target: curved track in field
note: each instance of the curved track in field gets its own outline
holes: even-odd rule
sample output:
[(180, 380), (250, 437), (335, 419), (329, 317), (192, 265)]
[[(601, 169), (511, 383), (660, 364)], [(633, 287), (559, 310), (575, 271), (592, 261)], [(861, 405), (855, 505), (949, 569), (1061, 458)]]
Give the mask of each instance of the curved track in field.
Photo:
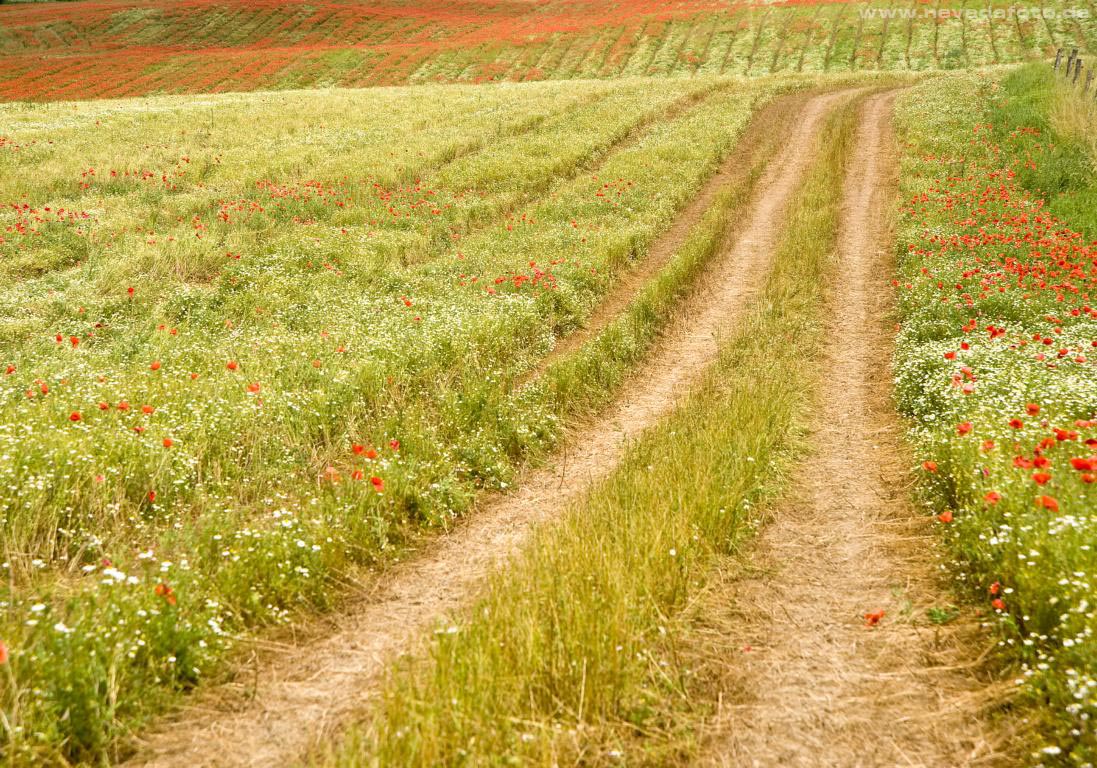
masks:
[(816, 150), (816, 139), (829, 108), (852, 94), (848, 91), (811, 97), (797, 114), (782, 153), (767, 167), (744, 214), (738, 234), (706, 270), (690, 303), (691, 311), (674, 320), (664, 339), (625, 386), (615, 406), (574, 433), (553, 465), (528, 474), (514, 494), (486, 498), (464, 524), (409, 561), (393, 567), (348, 612), (335, 618), (331, 630), (304, 644), (265, 655), (255, 672), (249, 700), (192, 710), (145, 740), (131, 766), (271, 766), (291, 762), (367, 703), (388, 660), (417, 647), (436, 622), (469, 602), (486, 576), (518, 549), (534, 525), (551, 519), (617, 465), (627, 441), (666, 415), (717, 354), (717, 337), (743, 314), (764, 284), (788, 202), (802, 180)]
[[(725, 766), (962, 766), (1002, 764), (1001, 739), (990, 732), (980, 710), (1000, 702), (1001, 685), (980, 677), (980, 652), (988, 641), (970, 617), (939, 628), (928, 621), (926, 610), (950, 602), (938, 571), (931, 519), (912, 507), (900, 423), (890, 398), (893, 336), (889, 217), (895, 197), (897, 167), (891, 126), (892, 94), (869, 97), (861, 120), (855, 154), (845, 182), (837, 278), (829, 300), (827, 344), (809, 442), (813, 450), (801, 461), (788, 498), (779, 504), (725, 593), (731, 606), (715, 631), (727, 653), (735, 704), (723, 707), (707, 764)], [(869, 627), (864, 614), (885, 612), (877, 627)]]

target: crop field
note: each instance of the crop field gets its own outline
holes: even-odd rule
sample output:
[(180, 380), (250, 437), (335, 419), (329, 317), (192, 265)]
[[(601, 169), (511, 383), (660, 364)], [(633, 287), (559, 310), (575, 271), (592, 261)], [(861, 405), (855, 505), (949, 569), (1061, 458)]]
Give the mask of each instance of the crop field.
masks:
[(268, 2), (264, 0), (0, 2), (0, 760), (10, 766), (381, 766), (394, 765), (1093, 766), (1097, 754), (1097, 164), (1096, 7), (1092, 3), (800, 2), (517, 0)]
[(0, 6), (0, 100), (39, 100), (102, 98), (161, 93), (193, 93), (332, 86), (354, 87), (411, 83), (517, 81), (645, 76), (760, 75), (781, 72), (954, 69), (1045, 57), (1061, 46), (1091, 47), (1097, 39), (1094, 8), (1090, 0), (1072, 6), (1060, 0), (1018, 8), (1005, 2), (947, 4), (943, 2), (747, 2), (627, 0), (551, 0), (533, 3), (520, 0), (464, 0), (425, 7), (401, 0), (353, 1), (190, 0), (133, 4), (128, 0), (85, 0), (76, 5), (60, 2)]

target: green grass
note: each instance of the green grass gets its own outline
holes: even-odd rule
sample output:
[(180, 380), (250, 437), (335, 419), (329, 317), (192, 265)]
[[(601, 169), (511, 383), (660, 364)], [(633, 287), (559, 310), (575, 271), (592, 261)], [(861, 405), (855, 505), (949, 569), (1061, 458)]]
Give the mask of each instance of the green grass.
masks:
[[(515, 391), (512, 384), (546, 352), (555, 336), (579, 325), (616, 276), (624, 273), (734, 144), (754, 106), (796, 83), (786, 81), (738, 92), (716, 81), (694, 85), (696, 97), (637, 84), (614, 96), (597, 84), (562, 108), (572, 119), (617, 97), (653, 107), (633, 114), (595, 160), (595, 181), (575, 154), (571, 171), (549, 157), (528, 162), (507, 150), (511, 136), (560, 131), (546, 100), (555, 86), (430, 90), (471, 121), (439, 125), (446, 142), (412, 120), (414, 142), (397, 154), (387, 141), (324, 165), (323, 148), (360, 129), (339, 118), (349, 98), (390, 119), (400, 105), (419, 110), (418, 92), (309, 95), (324, 122), (287, 119), (276, 128), (256, 117), (284, 107), (284, 97), (215, 98), (201, 146), (188, 146), (174, 117), (201, 106), (170, 100), (61, 108), (10, 108), (23, 125), (5, 162), (17, 168), (35, 164), (44, 183), (33, 206), (95, 208), (98, 217), (83, 234), (97, 244), (84, 263), (15, 278), (1, 326), (13, 372), (0, 380), (0, 446), (20, 461), (3, 465), (4, 484), (25, 489), (5, 502), (6, 570), (0, 638), (12, 652), (3, 689), (6, 749), (21, 758), (97, 760), (116, 752), (128, 732), (216, 671), (237, 635), (336, 604), (347, 570), (383, 561), (418, 529), (444, 526), (467, 507), (477, 489), (509, 482), (517, 464), (550, 448), (565, 418), (591, 407), (640, 355), (718, 242), (745, 191), (726, 193), (682, 249), (681, 257), (614, 333), (551, 368), (541, 383)], [(416, 227), (382, 221), (368, 192), (386, 172), (389, 183), (437, 189), (456, 203), (446, 214), (463, 235), (457, 242), (423, 240), (426, 256), (401, 263), (384, 241), (430, 231), (431, 213)], [(162, 209), (186, 204), (206, 210), (247, 194), (255, 178), (293, 193), (269, 223), (209, 221), (209, 239), (193, 238), (191, 219), (161, 221), (157, 244), (106, 223), (134, 217), (143, 233)], [(127, 167), (127, 151), (143, 135), (154, 152), (187, 157), (202, 173), (146, 188), (143, 181), (84, 186), (79, 147), (94, 147), (98, 168)], [(285, 148), (262, 169), (236, 129), (249, 120), (275, 133)], [(327, 178), (346, 208), (297, 199), (305, 180)], [(500, 182), (513, 213), (491, 201), (501, 176), (493, 149), (526, 172)], [(205, 258), (221, 262), (212, 282), (195, 281), (185, 269)], [(113, 123), (117, 144), (98, 147), (87, 134), (94, 123)], [(35, 264), (53, 245), (30, 236), (17, 244)], [(538, 284), (529, 262), (548, 251), (559, 255)]]
[(1092, 544), (1097, 533), (1097, 355), (1097, 253), (1092, 244), (1097, 228), (1094, 216), (1092, 107), (1080, 102), (1077, 92), (1054, 83), (1048, 66), (985, 74), (968, 74), (911, 90), (898, 105), (898, 123), (905, 148), (900, 178), (905, 204), (898, 231), (901, 328), (896, 353), (897, 401), (912, 420), (912, 439), (925, 462), (924, 500), (932, 513), (953, 512), (952, 522), (941, 525), (960, 593), (982, 604), (999, 632), (1005, 658), (1019, 664), (1018, 689), (1029, 706), (1037, 745), (1032, 764), (1082, 766), (1097, 760), (1097, 642), (1092, 577), (1097, 565)]
[(1022, 166), (1018, 176), (1020, 184), (1035, 196), (1047, 201), (1052, 212), (1092, 239), (1097, 239), (1097, 208), (1092, 204), (1097, 197), (1097, 164), (1095, 160), (1094, 145), (1097, 123), (1091, 103), (1048, 66), (1029, 66), (1016, 69), (1001, 80), (1002, 94), (990, 106), (989, 117), (999, 141), (1008, 141), (1013, 130), (1021, 126), (1038, 130), (1040, 135), (1024, 135), (1013, 150), (1017, 153), (1039, 152), (1039, 161), (1034, 167)]
[[(829, 120), (822, 139), (822, 154), (795, 198), (764, 294), (720, 352), (718, 361), (677, 411), (630, 446), (621, 465), (557, 523), (538, 531), (516, 561), (491, 581), (485, 597), (455, 619), (455, 631), (435, 634), (428, 659), (411, 661), (391, 675), (376, 719), (351, 734), (324, 762), (333, 765), (546, 764), (666, 764), (686, 759), (696, 747), (684, 725), (707, 710), (675, 651), (688, 627), (682, 613), (704, 582), (718, 556), (738, 546), (759, 519), (757, 510), (779, 490), (796, 452), (815, 379), (811, 364), (819, 351), (825, 284), (832, 274), (841, 183), (845, 162), (853, 147), (854, 106), (846, 106)], [(642, 301), (628, 311), (632, 316), (645, 312)]]

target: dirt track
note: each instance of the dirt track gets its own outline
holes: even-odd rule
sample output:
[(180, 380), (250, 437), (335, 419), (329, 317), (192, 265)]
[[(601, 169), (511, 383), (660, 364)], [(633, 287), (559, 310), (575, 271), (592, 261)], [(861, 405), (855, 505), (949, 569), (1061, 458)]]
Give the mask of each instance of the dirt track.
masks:
[[(807, 457), (786, 502), (781, 504), (745, 556), (744, 575), (725, 588), (732, 608), (717, 621), (732, 680), (731, 707), (725, 704), (706, 763), (725, 766), (960, 766), (1000, 764), (1000, 746), (978, 714), (982, 705), (993, 703), (997, 687), (975, 677), (983, 639), (970, 618), (940, 628), (929, 624), (926, 608), (949, 603), (938, 574), (931, 520), (911, 507), (907, 456), (903, 454), (902, 429), (890, 399), (893, 331), (888, 280), (892, 272), (888, 218), (894, 198), (897, 168), (890, 122), (893, 94), (871, 96), (864, 107), (854, 157), (843, 192), (838, 272), (829, 301), (827, 347)], [(865, 613), (885, 612), (877, 627), (867, 627)]]
[(553, 466), (529, 474), (515, 493), (486, 499), (465, 524), (414, 559), (388, 570), (379, 589), (339, 618), (333, 630), (306, 645), (266, 655), (254, 682), (254, 697), (233, 709), (198, 705), (145, 741), (131, 766), (271, 766), (291, 762), (367, 702), (388, 659), (415, 648), (436, 620), (468, 603), (488, 573), (516, 551), (534, 525), (551, 519), (618, 463), (626, 442), (666, 414), (717, 354), (717, 336), (740, 316), (760, 289), (767, 274), (784, 211), (816, 151), (815, 140), (829, 108), (851, 94), (844, 92), (812, 97), (793, 118), (795, 126), (780, 156), (766, 169), (736, 237), (708, 269), (700, 284), (704, 286), (691, 300), (692, 313), (677, 318), (658, 347), (625, 387), (615, 407), (576, 433)]

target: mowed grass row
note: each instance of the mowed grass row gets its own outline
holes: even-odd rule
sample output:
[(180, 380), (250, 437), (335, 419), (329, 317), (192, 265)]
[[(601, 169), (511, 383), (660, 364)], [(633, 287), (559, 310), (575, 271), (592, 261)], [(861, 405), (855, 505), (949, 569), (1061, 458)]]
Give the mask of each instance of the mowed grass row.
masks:
[[(552, 370), (544, 382), (511, 393), (510, 382), (550, 346), (553, 332), (575, 326), (608, 286), (665, 226), (736, 141), (754, 107), (778, 91), (805, 83), (783, 82), (756, 88), (716, 88), (708, 98), (672, 111), (603, 161), (604, 178), (632, 182), (628, 187), (583, 177), (565, 180), (526, 210), (526, 224), (483, 234), (464, 259), (413, 266), (392, 276), (302, 267), (306, 253), (233, 259), (230, 273), (208, 286), (186, 286), (147, 300), (107, 295), (95, 312), (107, 312), (92, 341), (26, 340), (36, 365), (57, 366), (44, 394), (24, 360), (5, 379), (6, 401), (20, 417), (4, 426), (5, 455), (22, 458), (46, 445), (55, 457), (32, 466), (32, 482), (8, 477), (23, 499), (4, 520), (59, 527), (53, 561), (9, 545), (1, 638), (10, 654), (4, 691), (6, 752), (26, 760), (97, 760), (119, 749), (119, 738), (213, 671), (238, 633), (289, 619), (300, 607), (323, 608), (338, 600), (340, 580), (354, 567), (379, 561), (416, 526), (441, 525), (467, 507), (476, 488), (506, 483), (517, 460), (551, 445), (565, 416), (593, 405), (584, 395), (617, 378), (650, 340), (682, 290), (721, 240), (712, 220), (685, 244), (691, 256), (619, 338)], [(579, 253), (575, 267), (558, 269), (551, 287), (533, 292), (511, 272), (533, 255)], [(81, 290), (77, 269), (23, 282), (43, 286), (38, 302), (50, 302), (49, 280)], [(488, 291), (460, 275), (470, 264), (509, 276)], [(195, 460), (192, 440), (225, 457), (220, 465)], [(132, 501), (116, 491), (99, 501), (94, 494), (110, 482), (136, 488)], [(725, 217), (744, 199), (740, 190), (721, 199)], [(225, 313), (235, 299), (263, 313)], [(29, 375), (33, 399), (14, 380)], [(112, 334), (113, 326), (130, 323), (131, 333)], [(70, 421), (69, 408), (89, 416)], [(109, 389), (120, 380), (134, 390)], [(49, 406), (59, 393), (69, 401)]]
[(352, 4), (254, 3), (249, 0), (221, 0), (217, 3), (100, 7), (75, 13), (62, 6), (0, 8), (0, 99), (33, 101), (165, 93), (279, 89), (336, 85), (356, 87), (416, 83), (669, 76), (760, 75), (788, 72), (955, 69), (1046, 57), (1058, 47), (1092, 49), (1097, 40), (1094, 4), (1059, 1), (1021, 7), (998, 0), (980, 5), (871, 2), (761, 4), (621, 2), (610, 8), (597, 0), (529, 4), (503, 1), (454, 3), (443, 9), (425, 2)]
[(899, 230), (901, 328), (896, 359), (898, 403), (913, 420), (912, 436), (924, 462), (926, 504), (939, 518), (960, 590), (985, 607), (1007, 658), (1019, 664), (1018, 689), (1032, 709), (1033, 765), (1089, 766), (1097, 756), (1097, 613), (1094, 606), (1094, 537), (1097, 532), (1097, 214), (1093, 204), (1097, 115), (1091, 99), (1056, 81), (1048, 65), (1035, 65), (1011, 71), (959, 76), (911, 90), (898, 104), (898, 121), (906, 147), (900, 176), (904, 204)]
[[(620, 467), (558, 521), (539, 530), (517, 559), (492, 579), (483, 598), (435, 632), (427, 658), (405, 659), (389, 678), (377, 714), (314, 763), (328, 766), (482, 764), (563, 765), (667, 765), (687, 762), (696, 752), (696, 726), (715, 706), (705, 681), (694, 679), (677, 650), (690, 629), (686, 611), (723, 555), (737, 548), (761, 519), (759, 510), (780, 491), (799, 449), (804, 415), (816, 383), (826, 286), (833, 273), (842, 177), (853, 143), (857, 104), (847, 104), (832, 115), (821, 138), (820, 153), (792, 204), (773, 271), (757, 304), (722, 347), (718, 360), (678, 410), (631, 445)], [(619, 322), (645, 311), (641, 300)]]
[(164, 92), (198, 92), (440, 82), (665, 76), (767, 75), (775, 72), (963, 68), (1048, 56), (1057, 47), (1092, 48), (1097, 39), (1094, 4), (1056, 1), (1022, 9), (1001, 0), (976, 7), (864, 2), (727, 5), (707, 2), (666, 4), (633, 0), (616, 5), (610, 14), (599, 2), (543, 2), (534, 9), (519, 2), (468, 2), (441, 9), (427, 3), (368, 4), (253, 3), (248, 0), (225, 0), (215, 3), (89, 9), (78, 15), (63, 7), (0, 10), (0, 99), (34, 101), (107, 97)]

